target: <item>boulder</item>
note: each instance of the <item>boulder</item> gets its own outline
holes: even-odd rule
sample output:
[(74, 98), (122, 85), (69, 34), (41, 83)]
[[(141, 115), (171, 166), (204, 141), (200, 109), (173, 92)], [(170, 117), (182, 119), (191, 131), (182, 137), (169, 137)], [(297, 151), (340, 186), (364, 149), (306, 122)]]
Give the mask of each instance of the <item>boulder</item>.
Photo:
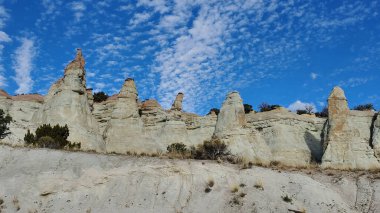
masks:
[(370, 128), (373, 116), (367, 112), (350, 111), (347, 102), (344, 92), (340, 87), (335, 87), (332, 91), (328, 99), (328, 117), (327, 139), (324, 146), (326, 149), (322, 158), (322, 167), (326, 168), (343, 169), (375, 169), (380, 168), (380, 165), (374, 154), (374, 150), (370, 146), (371, 129)]
[(81, 143), (81, 148), (84, 150), (92, 150), (100, 152), (105, 151), (105, 145), (99, 133), (99, 129), (96, 121), (91, 113), (91, 108), (88, 95), (86, 88), (85, 70), (84, 68), (85, 62), (80, 49), (78, 49), (77, 54), (74, 60), (66, 66), (64, 73), (64, 77), (60, 79), (54, 84), (51, 87), (48, 94), (45, 98), (43, 106), (34, 114), (32, 121), (38, 125), (46, 124), (57, 125), (68, 125), (70, 133), (68, 140), (72, 142)]

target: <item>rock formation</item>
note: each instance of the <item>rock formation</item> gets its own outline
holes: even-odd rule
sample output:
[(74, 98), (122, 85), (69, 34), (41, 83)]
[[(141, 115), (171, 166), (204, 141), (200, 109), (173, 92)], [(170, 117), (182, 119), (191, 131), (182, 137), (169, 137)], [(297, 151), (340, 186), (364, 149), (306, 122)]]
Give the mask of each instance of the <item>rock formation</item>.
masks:
[(172, 105), (171, 109), (173, 110), (182, 111), (182, 104), (184, 96), (184, 94), (180, 92), (179, 92), (176, 97), (175, 100)]
[(376, 157), (379, 159), (380, 159), (380, 114), (378, 113), (374, 122), (372, 133), (373, 133), (372, 144), (373, 148), (375, 152)]
[(143, 139), (143, 124), (139, 114), (139, 110), (137, 101), (138, 99), (138, 95), (136, 87), (133, 79), (129, 78), (125, 80), (125, 81), (119, 93), (110, 119), (104, 133), (104, 137), (106, 142), (106, 148), (107, 152), (124, 153), (128, 151), (142, 152), (141, 148), (145, 145), (142, 143)]
[(85, 69), (84, 68), (85, 62), (80, 49), (78, 49), (76, 57), (73, 61), (66, 66), (64, 73), (64, 77), (60, 79), (54, 84), (51, 87), (43, 105), (34, 115), (33, 120), (34, 123), (39, 125), (44, 124), (51, 124), (68, 125), (70, 132), (68, 140), (73, 142), (80, 143), (83, 150), (93, 150), (101, 152), (105, 150), (105, 145), (99, 133), (98, 125), (91, 112), (88, 94), (86, 91)]
[(243, 157), (245, 161), (250, 161), (265, 164), (269, 164), (271, 158), (271, 154), (269, 149), (259, 134), (255, 131), (251, 132), (246, 126), (246, 121), (244, 109), (243, 102), (238, 92), (230, 92), (227, 96), (220, 110), (215, 128), (214, 137), (216, 137), (227, 143), (230, 150), (232, 154)]
[(366, 112), (350, 111), (347, 102), (344, 92), (341, 88), (335, 86), (330, 95), (328, 101), (328, 112), (329, 116), (328, 121), (328, 127), (327, 138), (325, 146), (326, 148), (322, 160), (322, 166), (327, 167), (343, 169), (371, 169), (380, 168), (380, 165), (374, 154), (374, 150), (370, 147), (371, 131), (371, 125), (373, 116), (373, 112)]
[(33, 131), (42, 124), (53, 124), (68, 125), (70, 132), (69, 141), (74, 142), (80, 142), (83, 150), (94, 150), (98, 152), (119, 153), (142, 153), (151, 154), (159, 152), (166, 152), (167, 146), (173, 143), (184, 143), (187, 147), (200, 145), (206, 140), (217, 138), (226, 143), (231, 153), (253, 163), (266, 164), (274, 162), (289, 166), (307, 166), (311, 163), (322, 163), (322, 166), (340, 169), (378, 169), (380, 156), (380, 117), (374, 112), (349, 110), (343, 90), (338, 87), (334, 89), (329, 98), (329, 120), (312, 116), (301, 116), (291, 112), (284, 108), (280, 108), (267, 112), (251, 113), (245, 114), (242, 100), (238, 92), (232, 92), (228, 94), (222, 106), (218, 116), (214, 113), (205, 116), (201, 116), (183, 111), (182, 103), (184, 94), (179, 92), (170, 110), (164, 110), (156, 100), (139, 101), (135, 83), (133, 79), (126, 79), (119, 93), (100, 103), (94, 103), (91, 89), (86, 89), (86, 81), (85, 62), (81, 50), (78, 50), (75, 59), (65, 67), (64, 76), (51, 86), (49, 92), (45, 97), (38, 95), (24, 95), (12, 96), (0, 89), (0, 108), (13, 117), (13, 121), (10, 125), (10, 133), (0, 142), (15, 145), (22, 145), (24, 136), (28, 129)]

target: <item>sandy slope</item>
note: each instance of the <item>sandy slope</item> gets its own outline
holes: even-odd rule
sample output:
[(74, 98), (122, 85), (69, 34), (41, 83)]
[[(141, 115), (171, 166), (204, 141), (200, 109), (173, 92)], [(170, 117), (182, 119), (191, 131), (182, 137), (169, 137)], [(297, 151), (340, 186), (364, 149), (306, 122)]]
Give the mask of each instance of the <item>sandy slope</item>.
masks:
[[(288, 210), (312, 212), (380, 212), (380, 182), (379, 175), (361, 172), (281, 171), (275, 169), (255, 167), (242, 170), (238, 166), (225, 163), (219, 164), (211, 161), (173, 160), (145, 157), (115, 156), (76, 152), (70, 152), (40, 149), (14, 148), (6, 146), (0, 146), (0, 198), (4, 201), (1, 207), (1, 212), (34, 212), (290, 212)], [(206, 193), (205, 189), (210, 181), (214, 182), (210, 192)], [(285, 195), (291, 198), (291, 202), (284, 202)], [(231, 192), (234, 187), (238, 188), (238, 192)]]

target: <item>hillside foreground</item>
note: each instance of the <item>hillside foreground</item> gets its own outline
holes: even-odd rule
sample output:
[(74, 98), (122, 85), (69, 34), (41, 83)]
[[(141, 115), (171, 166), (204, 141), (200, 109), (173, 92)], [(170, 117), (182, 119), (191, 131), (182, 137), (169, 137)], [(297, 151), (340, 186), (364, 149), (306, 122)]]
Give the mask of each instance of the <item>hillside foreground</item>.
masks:
[(378, 172), (354, 171), (322, 170), (318, 168), (305, 169), (287, 168), (267, 168), (254, 166), (248, 169), (243, 169), (239, 166), (223, 162), (196, 160), (162, 159), (158, 157), (143, 157), (120, 155), (111, 155), (80, 152), (72, 152), (44, 149), (33, 149), (0, 145), (0, 212), (380, 212), (380, 176)]

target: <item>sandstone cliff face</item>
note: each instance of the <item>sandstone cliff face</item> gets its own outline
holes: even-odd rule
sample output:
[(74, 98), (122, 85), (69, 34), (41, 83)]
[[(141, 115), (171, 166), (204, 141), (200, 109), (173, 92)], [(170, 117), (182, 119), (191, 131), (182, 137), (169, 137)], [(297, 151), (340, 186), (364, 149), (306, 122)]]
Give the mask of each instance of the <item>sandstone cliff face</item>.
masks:
[(228, 94), (222, 106), (218, 116), (214, 113), (205, 116), (201, 116), (183, 111), (182, 105), (184, 94), (179, 92), (170, 110), (164, 110), (156, 100), (139, 101), (135, 83), (133, 79), (127, 79), (118, 94), (101, 103), (94, 103), (91, 89), (86, 88), (85, 63), (82, 53), (79, 49), (75, 58), (65, 69), (64, 76), (51, 86), (48, 94), (44, 97), (37, 95), (25, 95), (11, 96), (4, 91), (0, 89), (0, 108), (11, 115), (14, 121), (10, 125), (10, 133), (0, 142), (15, 145), (22, 145), (24, 136), (29, 128), (32, 132), (41, 124), (63, 125), (67, 124), (70, 130), (69, 140), (73, 142), (80, 142), (83, 150), (94, 150), (98, 152), (119, 153), (149, 153), (166, 152), (167, 146), (173, 143), (184, 143), (187, 147), (196, 146), (213, 137), (218, 138), (227, 143), (232, 154), (254, 163), (267, 164), (275, 162), (290, 166), (307, 166), (311, 163), (322, 163), (323, 167), (330, 167), (340, 169), (380, 169), (380, 117), (374, 112), (369, 111), (365, 112), (349, 110), (343, 90), (338, 87), (334, 89), (329, 98), (329, 116), (328, 120), (311, 116), (297, 115), (281, 108), (267, 112), (245, 114), (242, 100), (238, 92), (232, 92)]
[(380, 115), (378, 114), (375, 119), (372, 131), (373, 135), (372, 141), (372, 145), (375, 152), (375, 154), (378, 159), (380, 159)]
[(248, 127), (252, 129), (252, 131), (256, 131), (265, 142), (271, 153), (270, 161), (275, 161), (290, 166), (305, 166), (310, 165), (311, 161), (320, 162), (323, 154), (322, 143), (322, 139), (321, 137), (325, 120), (325, 119), (301, 116), (294, 114), (283, 108), (280, 108), (273, 111), (253, 114), (249, 114), (247, 117)]
[(68, 140), (75, 142), (80, 142), (83, 149), (86, 150), (93, 150), (101, 152), (105, 150), (105, 145), (99, 133), (98, 125), (91, 113), (88, 95), (86, 91), (86, 85), (84, 65), (84, 60), (81, 52), (79, 49), (76, 57), (65, 69), (64, 77), (56, 82), (50, 89), (48, 94), (45, 99), (45, 102), (38, 112), (34, 114), (32, 121), (36, 124), (68, 125), (70, 132)]
[(43, 103), (43, 97), (39, 95), (24, 95), (12, 96), (8, 95), (5, 91), (0, 91), (0, 109), (2, 109), (12, 117), (13, 121), (9, 126), (10, 134), (5, 137), (2, 141), (3, 143), (15, 145), (23, 145), (24, 143), (23, 139), (28, 129), (35, 130), (36, 126), (32, 121), (33, 114), (39, 110)]
[[(106, 142), (106, 148), (107, 152), (124, 153), (131, 151), (141, 152), (144, 150), (140, 150), (144, 147), (143, 124), (139, 114), (139, 111), (137, 101), (138, 95), (135, 84), (133, 79), (127, 79), (124, 84), (119, 94), (111, 115), (111, 119), (109, 120), (106, 128), (104, 133), (104, 137)], [(148, 144), (145, 145), (149, 146)]]
[[(41, 149), (12, 148), (0, 145), (0, 197), (3, 201), (1, 207), (4, 212), (142, 212), (266, 212), (316, 212), (380, 212), (380, 180), (370, 174), (345, 173), (313, 171), (278, 171), (267, 168), (254, 167), (250, 169), (242, 170), (235, 165), (205, 161), (177, 160), (165, 160), (165, 159), (81, 153)], [(210, 192), (204, 192), (210, 180), (214, 182)], [(291, 202), (285, 202), (282, 197), (290, 197)], [(234, 187), (239, 188), (237, 193), (230, 192)]]
[(325, 167), (344, 169), (369, 169), (380, 168), (380, 164), (375, 156), (374, 151), (370, 146), (371, 136), (371, 130), (372, 120), (374, 116), (374, 112), (368, 112), (350, 111), (347, 102), (345, 95), (342, 89), (336, 86), (331, 93), (328, 102), (328, 109), (329, 113), (327, 139), (325, 147), (326, 147), (321, 164)]

